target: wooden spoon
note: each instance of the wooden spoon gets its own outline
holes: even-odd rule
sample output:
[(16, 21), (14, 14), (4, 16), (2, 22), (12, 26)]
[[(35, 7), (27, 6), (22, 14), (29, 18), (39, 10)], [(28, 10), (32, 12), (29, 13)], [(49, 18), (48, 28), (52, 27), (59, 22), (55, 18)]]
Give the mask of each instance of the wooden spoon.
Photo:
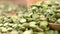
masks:
[(52, 29), (59, 30), (60, 30), (60, 24), (53, 23), (49, 23), (49, 25)]

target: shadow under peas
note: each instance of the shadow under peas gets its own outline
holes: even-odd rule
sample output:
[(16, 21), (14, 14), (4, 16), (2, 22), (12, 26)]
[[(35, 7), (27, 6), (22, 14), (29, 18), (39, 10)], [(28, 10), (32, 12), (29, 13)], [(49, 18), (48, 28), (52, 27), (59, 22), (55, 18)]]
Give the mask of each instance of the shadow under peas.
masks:
[(59, 33), (57, 34), (60, 34), (60, 30)]
[(59, 33), (57, 34), (60, 34), (60, 30)]

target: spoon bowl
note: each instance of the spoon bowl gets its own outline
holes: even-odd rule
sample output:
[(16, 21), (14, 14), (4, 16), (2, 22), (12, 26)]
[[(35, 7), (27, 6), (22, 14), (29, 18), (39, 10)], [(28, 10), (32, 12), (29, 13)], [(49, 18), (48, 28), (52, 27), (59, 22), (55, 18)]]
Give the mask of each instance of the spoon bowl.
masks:
[(59, 30), (60, 30), (60, 24), (53, 23), (49, 23), (49, 25), (52, 29)]

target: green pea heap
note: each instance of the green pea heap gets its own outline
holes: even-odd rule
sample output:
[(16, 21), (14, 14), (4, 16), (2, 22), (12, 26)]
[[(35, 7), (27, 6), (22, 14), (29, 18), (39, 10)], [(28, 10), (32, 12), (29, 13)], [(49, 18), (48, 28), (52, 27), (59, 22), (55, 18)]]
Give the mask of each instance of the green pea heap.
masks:
[(60, 3), (57, 1), (42, 1), (44, 2), (39, 2), (35, 4), (31, 4), (33, 5), (30, 7), (31, 12), (33, 12), (35, 14), (41, 14), (45, 16), (45, 18), (41, 18), (41, 19), (46, 20), (49, 22), (56, 23), (60, 23), (59, 19), (60, 21)]
[[(11, 16), (8, 15), (7, 16), (4, 16), (4, 15), (0, 15), (0, 32), (2, 34), (3, 33), (3, 34), (6, 34), (7, 32), (10, 32), (10, 34), (58, 34), (58, 30), (54, 30), (50, 28), (48, 24), (50, 22), (59, 24), (60, 23), (60, 5), (59, 2), (52, 2), (52, 1), (50, 2), (50, 1), (42, 1), (42, 2), (38, 2), (39, 3), (33, 4), (31, 5), (29, 10), (30, 10), (30, 12), (27, 12), (27, 10), (21, 7), (20, 7), (20, 5), (18, 5), (18, 10), (17, 10), (18, 11), (15, 15)], [(5, 11), (5, 14), (6, 12), (9, 12), (7, 11), (8, 8), (6, 8), (6, 5), (5, 6), (6, 9), (3, 10)], [(14, 8), (9, 5), (10, 7), (9, 11), (11, 10), (11, 11), (13, 11), (13, 9), (11, 10), (11, 8)], [(9, 6), (7, 5), (7, 7)], [(17, 9), (17, 8), (16, 8)], [(4, 13), (4, 12), (3, 13)], [(9, 33), (8, 34), (9, 34)]]

